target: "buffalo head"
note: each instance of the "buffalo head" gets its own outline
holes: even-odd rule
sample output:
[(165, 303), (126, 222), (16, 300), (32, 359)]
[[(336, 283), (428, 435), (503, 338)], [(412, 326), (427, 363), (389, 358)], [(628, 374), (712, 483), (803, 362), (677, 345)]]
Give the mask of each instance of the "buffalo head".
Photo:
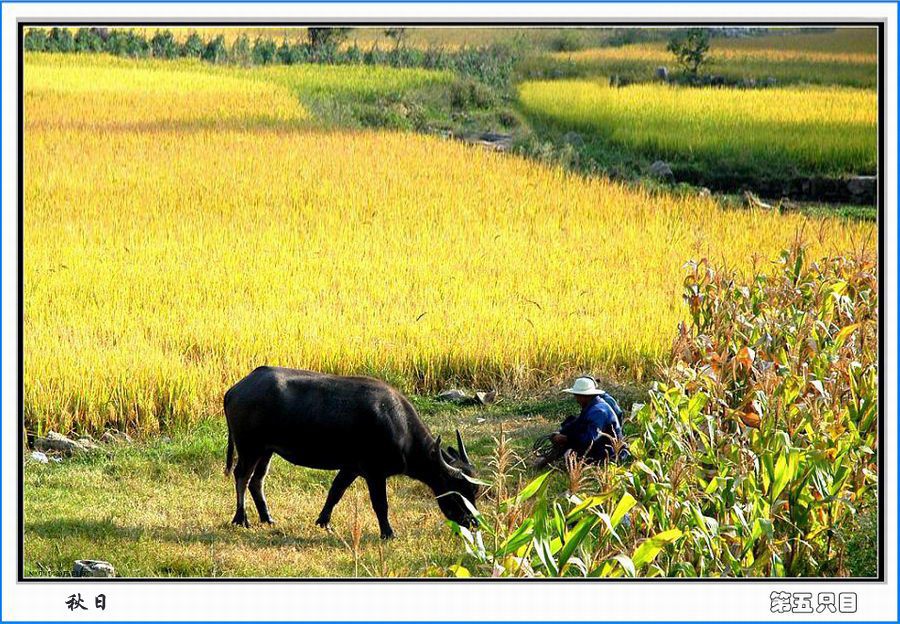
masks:
[(463, 498), (474, 508), (476, 499), (479, 493), (479, 486), (474, 480), (475, 471), (467, 453), (459, 431), (456, 430), (458, 449), (449, 446), (447, 451), (441, 447), (441, 437), (437, 436), (432, 449), (432, 455), (438, 467), (438, 480), (435, 489), (439, 506), (441, 510), (447, 518), (461, 525), (468, 526), (473, 526), (476, 522), (475, 518)]

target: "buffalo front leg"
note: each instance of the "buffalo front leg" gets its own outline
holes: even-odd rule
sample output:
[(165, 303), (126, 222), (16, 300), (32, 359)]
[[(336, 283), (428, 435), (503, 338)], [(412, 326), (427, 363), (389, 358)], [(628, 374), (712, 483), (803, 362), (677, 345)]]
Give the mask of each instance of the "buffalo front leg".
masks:
[(253, 461), (249, 461), (244, 454), (239, 456), (234, 472), (236, 495), (236, 511), (231, 523), (240, 526), (249, 527), (249, 523), (246, 516), (245, 507), (245, 495), (248, 483), (256, 464), (258, 458), (254, 458)]
[(259, 460), (254, 470), (253, 475), (249, 482), (249, 490), (252, 497), (262, 523), (273, 524), (274, 522), (269, 513), (263, 489), (264, 480), (267, 473), (272, 455), (272, 453), (265, 453)]
[(386, 485), (386, 479), (382, 477), (368, 477), (367, 482), (371, 502), (379, 524), (382, 539), (389, 539), (394, 537), (394, 533), (388, 519), (388, 507)]
[(316, 521), (317, 526), (325, 528), (329, 525), (333, 509), (343, 496), (346, 490), (353, 482), (356, 478), (357, 474), (347, 469), (341, 469), (334, 479), (330, 488), (324, 505)]

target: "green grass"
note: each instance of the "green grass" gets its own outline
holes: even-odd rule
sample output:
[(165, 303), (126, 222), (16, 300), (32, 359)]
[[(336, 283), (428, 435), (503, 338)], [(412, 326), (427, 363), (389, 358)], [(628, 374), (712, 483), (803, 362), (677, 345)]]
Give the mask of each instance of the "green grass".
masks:
[[(163, 437), (45, 465), (27, 460), (24, 470), (24, 575), (29, 576), (68, 576), (76, 559), (99, 559), (111, 562), (121, 577), (205, 576), (222, 577), (420, 576), (434, 574), (462, 557), (460, 543), (449, 530), (428, 488), (403, 476), (389, 480), (390, 517), (398, 538), (383, 544), (364, 483), (358, 479), (334, 511), (332, 534), (313, 525), (335, 473), (296, 467), (276, 456), (266, 482), (266, 493), (276, 526), (261, 526), (248, 496), (249, 530), (230, 526), (234, 508), (233, 480), (223, 476), (226, 433), (223, 418)], [(549, 431), (578, 407), (556, 395), (524, 402), (509, 400), (487, 408), (461, 407), (414, 396), (413, 401), (433, 432), (452, 441), (456, 427), (462, 432), (471, 456), (482, 473), (488, 470), (488, 460), (501, 426), (524, 458), (534, 438)], [(354, 561), (351, 532), (356, 514), (363, 529), (358, 561)], [(639, 389), (615, 391), (625, 407), (641, 394)]]

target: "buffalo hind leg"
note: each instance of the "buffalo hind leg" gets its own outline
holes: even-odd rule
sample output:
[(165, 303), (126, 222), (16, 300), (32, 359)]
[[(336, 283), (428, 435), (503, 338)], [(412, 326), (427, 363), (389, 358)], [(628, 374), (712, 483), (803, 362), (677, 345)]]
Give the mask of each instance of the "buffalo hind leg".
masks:
[(256, 464), (258, 460), (258, 456), (254, 456), (252, 460), (248, 460), (248, 454), (239, 454), (234, 471), (236, 495), (236, 511), (231, 523), (240, 526), (249, 527), (249, 523), (246, 516), (245, 507), (245, 495), (248, 484)]
[(343, 496), (346, 490), (353, 482), (356, 478), (357, 474), (347, 469), (341, 469), (334, 479), (330, 488), (324, 505), (315, 524), (325, 529), (329, 525), (333, 509)]
[(249, 491), (253, 500), (259, 515), (260, 521), (267, 524), (275, 524), (269, 513), (263, 489), (264, 480), (267, 473), (272, 456), (272, 452), (266, 452), (259, 460), (254, 470), (252, 477), (249, 482)]
[(367, 477), (366, 481), (368, 486), (371, 502), (379, 523), (382, 539), (389, 539), (394, 537), (394, 533), (388, 519), (388, 507), (386, 485), (386, 479), (383, 477)]

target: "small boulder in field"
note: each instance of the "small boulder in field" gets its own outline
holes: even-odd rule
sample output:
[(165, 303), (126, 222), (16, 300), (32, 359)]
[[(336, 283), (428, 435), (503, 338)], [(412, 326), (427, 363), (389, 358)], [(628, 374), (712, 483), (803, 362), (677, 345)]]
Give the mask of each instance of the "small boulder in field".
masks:
[(72, 577), (115, 577), (115, 571), (112, 565), (108, 562), (96, 560), (76, 560), (72, 572)]
[(473, 399), (463, 391), (456, 389), (450, 389), (452, 390), (445, 391), (437, 395), (437, 400), (442, 401), (458, 403), (463, 403), (471, 401)]
[(89, 450), (79, 442), (70, 439), (54, 431), (50, 431), (46, 437), (35, 437), (34, 442), (35, 449), (42, 451), (53, 451), (69, 455), (79, 452), (84, 452)]
[(38, 451), (33, 451), (31, 454), (31, 459), (39, 463), (46, 464), (50, 461), (49, 460), (46, 454), (42, 452)]
[(666, 181), (674, 181), (674, 174), (669, 164), (662, 160), (658, 160), (650, 165), (649, 171), (652, 177)]
[(132, 441), (131, 437), (126, 433), (111, 429), (104, 432), (100, 439), (101, 442), (105, 444), (130, 444)]
[(101, 448), (94, 439), (89, 436), (86, 436), (78, 438), (77, 443), (84, 447), (87, 450), (96, 450)]
[(476, 392), (476, 399), (480, 405), (488, 405), (496, 402), (497, 392), (494, 390), (487, 392)]

